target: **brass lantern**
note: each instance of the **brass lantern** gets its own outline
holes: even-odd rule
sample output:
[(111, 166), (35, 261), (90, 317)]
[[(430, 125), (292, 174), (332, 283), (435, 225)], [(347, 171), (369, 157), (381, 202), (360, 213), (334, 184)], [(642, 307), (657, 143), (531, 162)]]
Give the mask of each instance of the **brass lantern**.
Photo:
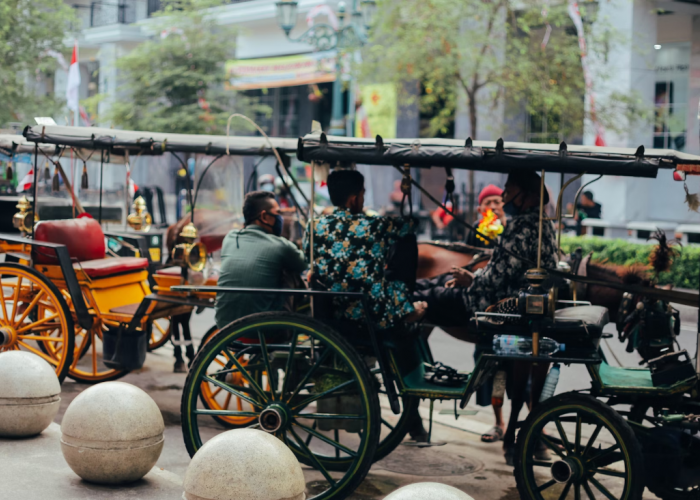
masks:
[(33, 224), (38, 221), (38, 217), (33, 212), (31, 204), (25, 195), (21, 197), (16, 207), (20, 211), (13, 215), (12, 223), (14, 227), (25, 233), (31, 233), (33, 229)]
[(184, 226), (178, 237), (185, 241), (179, 244), (174, 247), (171, 256), (173, 261), (176, 265), (185, 266), (195, 272), (200, 272), (204, 269), (206, 262), (206, 247), (202, 242), (193, 243), (197, 237), (197, 231), (193, 223), (191, 222)]
[(132, 206), (133, 210), (127, 217), (127, 222), (131, 228), (137, 231), (147, 232), (150, 230), (152, 223), (152, 216), (148, 213), (145, 201), (140, 195), (134, 201)]

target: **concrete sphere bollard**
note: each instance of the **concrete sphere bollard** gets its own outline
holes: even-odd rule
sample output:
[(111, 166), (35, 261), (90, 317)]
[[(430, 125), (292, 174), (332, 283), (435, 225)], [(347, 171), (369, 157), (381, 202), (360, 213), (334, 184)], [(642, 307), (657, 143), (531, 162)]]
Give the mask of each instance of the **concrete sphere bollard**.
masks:
[(430, 482), (424, 482), (408, 485), (400, 488), (387, 496), (384, 500), (474, 500), (471, 496), (456, 488), (445, 484)]
[(160, 456), (164, 442), (164, 422), (158, 406), (146, 392), (130, 384), (119, 382), (105, 382), (89, 388), (76, 397), (67, 409), (62, 421), (61, 447), (65, 460), (74, 472), (83, 479), (90, 482), (105, 484), (129, 483), (140, 479), (149, 472)]
[(207, 442), (195, 454), (185, 474), (183, 499), (188, 500), (305, 500), (305, 482), (302, 469), (292, 451), (274, 436), (262, 431), (250, 429), (235, 429), (218, 435)]
[(0, 354), (0, 436), (7, 437), (27, 437), (39, 434), (50, 425), (59, 410), (61, 387), (55, 372), (47, 362), (35, 354), (22, 351), (8, 351)]

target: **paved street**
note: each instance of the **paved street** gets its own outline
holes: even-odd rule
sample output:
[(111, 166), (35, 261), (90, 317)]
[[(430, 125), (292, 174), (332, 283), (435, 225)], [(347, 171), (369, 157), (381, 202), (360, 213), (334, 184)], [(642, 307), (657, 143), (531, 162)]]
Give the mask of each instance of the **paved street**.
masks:
[[(186, 375), (172, 373), (172, 347), (167, 346), (149, 355), (144, 368), (120, 380), (140, 386), (150, 394), (161, 409), (166, 425), (164, 449), (156, 467), (141, 481), (133, 485), (118, 488), (91, 485), (82, 481), (69, 469), (60, 452), (60, 422), (67, 406), (86, 386), (67, 380), (63, 385), (61, 409), (53, 425), (39, 437), (27, 440), (0, 440), (0, 498), (30, 500), (48, 498), (57, 499), (176, 499), (181, 497), (181, 481), (190, 460), (183, 443), (180, 427), (180, 396)], [(455, 418), (447, 415), (435, 415), (434, 440), (447, 442), (444, 446), (423, 449), (401, 446), (390, 456), (374, 465), (367, 479), (351, 498), (359, 500), (380, 499), (402, 485), (424, 481), (435, 481), (453, 485), (465, 491), (478, 500), (505, 500), (518, 498), (512, 470), (504, 464), (500, 444), (482, 444), (478, 436), (491, 425), (490, 409), (482, 409), (473, 416)], [(435, 331), (430, 340), (436, 358), (461, 369), (473, 368), (473, 346), (453, 339), (441, 331)], [(576, 368), (563, 368), (558, 392), (587, 387), (588, 374)], [(683, 309), (684, 330), (680, 339), (681, 345), (694, 353), (694, 340), (695, 310)], [(193, 318), (193, 335), (199, 339), (212, 323), (212, 313), (208, 311)], [(607, 347), (622, 361), (630, 366), (636, 363), (634, 355), (624, 353), (623, 345), (610, 338)], [(305, 472), (310, 489), (317, 479), (316, 474), (309, 470)], [(428, 413), (427, 402), (420, 410), (425, 418)], [(442, 408), (452, 408), (451, 404), (443, 403)], [(647, 492), (645, 497), (654, 498)], [(509, 409), (506, 401), (506, 416)]]

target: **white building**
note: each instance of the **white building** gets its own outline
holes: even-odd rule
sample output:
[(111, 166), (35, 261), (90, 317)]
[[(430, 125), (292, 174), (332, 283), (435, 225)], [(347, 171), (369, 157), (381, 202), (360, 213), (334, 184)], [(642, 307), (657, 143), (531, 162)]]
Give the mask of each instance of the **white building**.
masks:
[[(618, 0), (614, 2), (600, 2), (599, 15), (607, 16), (628, 42), (614, 46), (609, 62), (615, 73), (611, 86), (619, 90), (637, 90), (649, 104), (655, 106), (660, 117), (656, 125), (652, 123), (622, 135), (605, 134), (606, 145), (635, 147), (639, 146), (668, 148), (700, 154), (700, 31), (700, 2), (663, 0)], [(158, 0), (110, 0), (90, 2), (71, 0), (83, 23), (79, 40), (82, 81), (81, 98), (98, 92), (116, 96), (118, 82), (114, 62), (150, 35), (153, 23), (148, 17), (159, 8)], [(668, 173), (655, 180), (604, 178), (589, 187), (603, 207), (603, 218), (618, 226), (641, 221), (669, 221), (692, 224), (700, 222), (698, 214), (689, 212), (683, 203), (685, 193), (681, 184), (673, 181)], [(242, 0), (217, 8), (215, 14), (219, 23), (237, 26), (236, 58), (240, 60), (277, 57), (313, 53), (313, 46), (288, 41), (276, 21), (275, 0)], [(273, 135), (296, 136), (309, 132), (312, 119), (320, 120), (326, 127), (330, 120), (330, 96), (333, 74), (299, 84), (277, 88), (272, 80), (259, 82), (259, 88), (270, 89), (259, 94), (275, 111), (267, 126)], [(416, 110), (399, 106), (397, 136), (418, 136), (418, 117)], [(299, 35), (306, 26), (306, 16), (310, 9), (324, 0), (299, 0), (298, 23), (291, 36)], [(462, 138), (469, 136), (467, 113), (460, 113), (455, 122), (455, 137)], [(375, 204), (382, 204), (394, 174), (389, 171), (384, 187), (375, 190)], [(319, 103), (310, 99), (309, 84), (315, 84), (325, 97)], [(524, 130), (520, 137), (505, 137), (506, 140), (527, 140), (538, 131)], [(700, 179), (688, 177), (690, 192), (700, 192)], [(477, 175), (477, 187), (499, 178), (487, 175)], [(56, 93), (65, 88), (65, 75), (56, 74)], [(594, 144), (594, 134), (587, 128), (584, 132), (583, 143)], [(556, 196), (559, 179), (550, 180), (550, 186)], [(438, 192), (441, 180), (426, 179)], [(327, 0), (335, 10), (337, 1)], [(457, 182), (467, 182), (464, 173)]]

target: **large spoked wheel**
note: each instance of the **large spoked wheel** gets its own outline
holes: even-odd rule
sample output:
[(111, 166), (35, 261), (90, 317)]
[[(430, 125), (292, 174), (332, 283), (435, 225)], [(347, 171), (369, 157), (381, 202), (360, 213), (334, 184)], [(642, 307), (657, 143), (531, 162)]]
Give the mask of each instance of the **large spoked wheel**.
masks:
[[(571, 498), (577, 500), (583, 497), (589, 500), (640, 500), (644, 489), (644, 468), (642, 452), (633, 432), (625, 420), (609, 406), (592, 397), (575, 393), (566, 393), (551, 398), (535, 407), (528, 417), (518, 435), (516, 446), (514, 473), (521, 498), (534, 500)], [(553, 459), (548, 461), (534, 458), (541, 443), (548, 449)]]
[(160, 318), (148, 323), (147, 327), (149, 328), (150, 332), (148, 343), (148, 351), (151, 352), (161, 347), (167, 343), (171, 336), (171, 323), (170, 318)]
[[(58, 288), (48, 279), (32, 268), (18, 264), (4, 263), (0, 265), (2, 307), (0, 309), (0, 351), (13, 350), (26, 350), (44, 359), (54, 368), (59, 381), (63, 382), (73, 358), (74, 340), (74, 330), (72, 316)], [(51, 350), (55, 355), (47, 354)]]
[(75, 332), (75, 353), (73, 361), (68, 372), (68, 376), (77, 382), (81, 383), (92, 384), (119, 379), (129, 373), (127, 370), (118, 370), (107, 367), (103, 362), (103, 332), (107, 330), (108, 326), (103, 323), (98, 317), (93, 317), (94, 322), (92, 327), (88, 331), (77, 325)]
[[(205, 441), (221, 431), (220, 426), (211, 426), (211, 417), (251, 418), (244, 427), (257, 428), (275, 435), (293, 451), (301, 463), (307, 466), (307, 498), (319, 500), (346, 498), (364, 479), (372, 463), (379, 437), (380, 411), (375, 382), (366, 365), (349, 343), (328, 327), (308, 317), (296, 314), (280, 312), (255, 314), (227, 325), (201, 348), (191, 367), (184, 387), (181, 407), (183, 435), (188, 452), (192, 457)], [(201, 402), (202, 387), (211, 384), (243, 402), (243, 409), (208, 409)]]

